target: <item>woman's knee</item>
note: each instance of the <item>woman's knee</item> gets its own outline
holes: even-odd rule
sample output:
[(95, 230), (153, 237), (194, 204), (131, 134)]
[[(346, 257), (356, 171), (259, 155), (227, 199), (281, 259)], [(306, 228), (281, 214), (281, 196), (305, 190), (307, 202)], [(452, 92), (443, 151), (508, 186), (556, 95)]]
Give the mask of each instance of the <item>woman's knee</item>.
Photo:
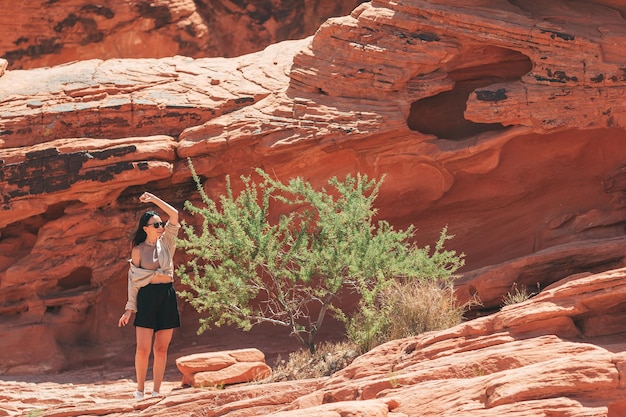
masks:
[(151, 351), (151, 347), (150, 344), (137, 344), (136, 351), (136, 355), (144, 357), (148, 357), (149, 356)]
[(153, 349), (154, 354), (159, 356), (163, 356), (167, 355), (169, 344), (171, 340), (172, 330), (168, 329), (161, 331), (157, 332), (155, 337)]
[(153, 330), (145, 328), (137, 327), (136, 330), (136, 342), (137, 340), (136, 354), (139, 356), (149, 356), (151, 349)]
[(168, 351), (168, 344), (156, 343), (155, 343), (153, 348), (153, 352), (155, 356), (166, 356)]

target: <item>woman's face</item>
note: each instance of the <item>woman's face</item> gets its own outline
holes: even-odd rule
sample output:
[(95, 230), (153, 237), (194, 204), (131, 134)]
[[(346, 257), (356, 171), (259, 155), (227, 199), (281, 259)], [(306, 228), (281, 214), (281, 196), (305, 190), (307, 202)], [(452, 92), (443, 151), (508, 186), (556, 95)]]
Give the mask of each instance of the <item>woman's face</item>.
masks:
[(143, 228), (147, 235), (147, 240), (150, 242), (155, 242), (161, 235), (164, 231), (165, 222), (163, 222), (159, 216), (153, 216), (148, 220), (147, 224)]

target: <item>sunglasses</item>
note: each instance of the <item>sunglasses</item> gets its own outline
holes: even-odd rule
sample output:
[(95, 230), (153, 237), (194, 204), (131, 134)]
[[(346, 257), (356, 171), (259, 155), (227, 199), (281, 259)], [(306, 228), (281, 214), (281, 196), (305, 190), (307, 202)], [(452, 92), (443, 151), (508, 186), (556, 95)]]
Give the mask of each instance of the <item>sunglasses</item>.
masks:
[(145, 225), (148, 226), (152, 225), (155, 229), (157, 229), (160, 227), (162, 227), (164, 228), (166, 224), (166, 222), (155, 222), (153, 223)]

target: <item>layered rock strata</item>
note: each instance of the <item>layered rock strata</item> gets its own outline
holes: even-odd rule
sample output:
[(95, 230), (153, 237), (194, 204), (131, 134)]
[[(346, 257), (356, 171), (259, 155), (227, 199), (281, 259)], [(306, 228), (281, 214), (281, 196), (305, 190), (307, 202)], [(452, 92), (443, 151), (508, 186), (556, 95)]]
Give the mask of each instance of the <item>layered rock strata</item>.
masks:
[[(29, 333), (39, 335), (38, 344), (1, 358), (0, 372), (34, 372), (33, 363), (50, 372), (79, 363), (112, 358), (132, 345), (132, 335), (114, 327), (125, 301), (126, 262), (130, 237), (140, 210), (135, 197), (147, 188), (182, 208), (185, 200), (198, 200), (186, 161), (190, 157), (211, 197), (224, 192), (225, 174), (236, 178), (260, 166), (283, 180), (298, 174), (320, 187), (331, 177), (359, 171), (374, 177), (387, 175), (377, 203), (380, 216), (398, 227), (417, 225), (417, 245), (433, 245), (444, 225), (454, 237), (448, 246), (466, 254), (467, 264), (458, 295), (484, 297), (486, 308), (495, 309), (514, 282), (541, 289), (571, 274), (624, 267), (624, 255), (619, 246), (626, 222), (626, 159), (624, 107), (626, 57), (623, 50), (625, 5), (616, 2), (551, 2), (484, 0), (467, 3), (410, 0), (365, 2), (347, 16), (326, 21), (312, 38), (273, 45), (260, 52), (235, 58), (92, 59), (49, 68), (5, 71), (0, 78), (0, 208), (0, 321), (1, 347), (16, 350)], [(181, 338), (195, 339), (194, 319)], [(194, 317), (189, 308), (183, 308), (183, 317)]]
[(195, 387), (222, 387), (226, 385), (238, 384), (262, 380), (271, 376), (271, 368), (266, 364), (264, 354), (256, 348), (250, 348), (227, 351), (200, 353), (176, 358), (176, 366), (183, 375), (182, 384)]
[(92, 59), (135, 58), (159, 58), (179, 55), (199, 58), (206, 57), (232, 57), (259, 51), (271, 44), (290, 39), (299, 39), (312, 35), (322, 22), (329, 17), (347, 14), (362, 1), (303, 0), (298, 2), (258, 0), (242, 2), (226, 0), (159, 0), (155, 1), (135, 0), (108, 0), (97, 3), (90, 3), (83, 0), (54, 1), (34, 0), (26, 3), (2, 2), (0, 6), (0, 57), (8, 61), (11, 69), (30, 69)]
[(43, 383), (44, 389), (33, 395), (33, 384), (0, 381), (3, 399), (0, 409), (13, 413), (43, 410), (42, 415), (48, 417), (64, 417), (90, 415), (161, 416), (326, 416), (363, 415), (384, 417), (425, 416), (559, 416), (616, 417), (626, 414), (624, 374), (626, 370), (624, 307), (626, 303), (626, 268), (598, 274), (578, 274), (559, 281), (529, 300), (509, 306), (490, 316), (472, 320), (444, 331), (434, 332), (386, 343), (357, 358), (351, 365), (327, 378), (266, 384), (258, 383), (229, 386), (224, 389), (168, 387), (165, 397), (134, 402), (127, 400), (133, 388), (130, 381), (70, 385)]

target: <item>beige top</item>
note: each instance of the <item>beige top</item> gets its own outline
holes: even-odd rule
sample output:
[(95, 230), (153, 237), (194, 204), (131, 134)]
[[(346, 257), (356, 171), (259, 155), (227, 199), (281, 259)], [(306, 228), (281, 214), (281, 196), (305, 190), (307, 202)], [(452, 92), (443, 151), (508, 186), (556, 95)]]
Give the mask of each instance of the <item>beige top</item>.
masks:
[(151, 270), (157, 270), (160, 266), (156, 244), (150, 245), (144, 242), (139, 245), (141, 255), (140, 260), (141, 264), (139, 266), (144, 269)]
[[(143, 259), (144, 250), (142, 247), (142, 254), (141, 267), (135, 266), (129, 258), (130, 265), (128, 275), (128, 300), (125, 309), (128, 310), (136, 311), (136, 302), (139, 289), (149, 284), (156, 275), (165, 275), (169, 276), (173, 279), (174, 273), (173, 258), (176, 247), (176, 238), (180, 225), (173, 225), (168, 221), (165, 227), (164, 233), (159, 237), (153, 250), (153, 255), (154, 259)], [(152, 270), (150, 266), (157, 268)]]

